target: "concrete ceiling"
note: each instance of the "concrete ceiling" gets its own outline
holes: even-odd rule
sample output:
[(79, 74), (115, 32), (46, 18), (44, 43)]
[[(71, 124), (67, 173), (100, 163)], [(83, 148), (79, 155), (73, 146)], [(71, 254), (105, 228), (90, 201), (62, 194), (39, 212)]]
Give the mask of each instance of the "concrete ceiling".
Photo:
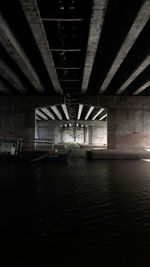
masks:
[[(0, 0), (0, 95), (37, 95), (42, 94), (46, 95), (61, 94), (65, 95), (65, 102), (70, 119), (77, 119), (79, 104), (79, 94), (128, 95), (150, 95), (150, 0), (128, 0), (124, 1), (118, 0), (86, 0), (86, 7), (85, 1), (77, 0), (12, 0)], [(61, 116), (64, 111), (61, 106)]]
[[(55, 106), (50, 106), (36, 109), (35, 113), (36, 115), (36, 120), (61, 120), (67, 120), (69, 121), (71, 119), (69, 114), (68, 109), (66, 104), (63, 104)], [(106, 120), (107, 114), (107, 110), (103, 108), (94, 107), (92, 106), (78, 104), (78, 112), (76, 120), (78, 121), (79, 120)]]

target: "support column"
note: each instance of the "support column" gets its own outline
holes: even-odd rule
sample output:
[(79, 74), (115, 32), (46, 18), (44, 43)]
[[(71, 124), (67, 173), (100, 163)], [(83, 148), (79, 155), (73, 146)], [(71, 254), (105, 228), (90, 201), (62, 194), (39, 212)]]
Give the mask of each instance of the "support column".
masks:
[(88, 127), (89, 133), (89, 144), (92, 144), (92, 126), (90, 126)]
[(60, 127), (60, 143), (63, 143), (63, 131), (64, 131), (63, 127)]
[(83, 130), (84, 130), (84, 143), (87, 143), (87, 128), (85, 126)]
[(108, 109), (107, 112), (107, 147), (110, 149), (116, 149), (117, 142), (116, 137), (116, 110), (114, 109)]

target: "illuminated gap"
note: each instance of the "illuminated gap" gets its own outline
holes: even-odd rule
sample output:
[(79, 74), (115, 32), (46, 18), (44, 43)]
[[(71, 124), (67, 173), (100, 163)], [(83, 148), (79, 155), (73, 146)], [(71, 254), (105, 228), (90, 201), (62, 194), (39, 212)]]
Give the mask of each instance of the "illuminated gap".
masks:
[(70, 119), (67, 108), (65, 104), (63, 104), (61, 105), (67, 120), (71, 120)]
[(106, 116), (107, 118), (107, 114), (106, 114), (99, 119), (99, 120), (103, 120)]
[(98, 112), (92, 119), (93, 120), (94, 120), (103, 112), (104, 108), (101, 108)]
[(55, 118), (53, 114), (47, 109), (49, 108), (41, 108), (42, 111), (47, 114), (48, 118), (49, 117), (53, 120), (55, 120)]
[(85, 120), (87, 120), (94, 108), (95, 107), (90, 107), (90, 108), (85, 118)]
[(62, 119), (62, 117), (57, 107), (55, 106), (51, 106), (51, 108), (56, 115), (61, 121)]
[(37, 115), (44, 119), (44, 120), (48, 120), (47, 116), (44, 115), (40, 110), (36, 110), (36, 115)]
[(81, 115), (83, 107), (83, 105), (79, 104), (78, 114), (77, 119), (78, 120), (80, 120)]

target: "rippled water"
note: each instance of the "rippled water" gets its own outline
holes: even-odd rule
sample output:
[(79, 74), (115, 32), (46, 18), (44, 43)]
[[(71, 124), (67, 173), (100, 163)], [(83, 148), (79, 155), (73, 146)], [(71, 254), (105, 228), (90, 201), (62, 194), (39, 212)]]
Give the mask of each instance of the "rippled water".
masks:
[(84, 156), (84, 151), (75, 150), (71, 155), (67, 163), (48, 163), (35, 164), (9, 165), (1, 165), (1, 178), (0, 183), (2, 204), (1, 215), (1, 237), (2, 242), (1, 247), (7, 252), (8, 247), (13, 261), (15, 261), (17, 266), (30, 266), (29, 263), (35, 264), (40, 263), (40, 266), (106, 266), (109, 261), (109, 266), (150, 266), (150, 166), (150, 162), (140, 161), (117, 160), (87, 161)]

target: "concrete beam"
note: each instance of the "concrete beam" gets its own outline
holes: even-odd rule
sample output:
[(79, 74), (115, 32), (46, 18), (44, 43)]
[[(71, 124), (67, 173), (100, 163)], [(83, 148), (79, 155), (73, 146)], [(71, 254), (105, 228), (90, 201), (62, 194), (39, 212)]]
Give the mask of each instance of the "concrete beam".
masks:
[(41, 108), (41, 109), (50, 119), (55, 120), (55, 119), (54, 115), (50, 112), (48, 108)]
[(126, 89), (132, 82), (132, 81), (136, 79), (138, 75), (144, 71), (150, 63), (150, 56), (148, 56), (141, 64), (132, 74), (126, 81), (118, 90), (116, 93), (118, 95), (122, 93), (122, 92), (126, 90)]
[(150, 81), (149, 81), (146, 83), (138, 89), (137, 88), (136, 92), (133, 93), (133, 95), (138, 95), (139, 94), (146, 89), (146, 88), (150, 86)]
[(42, 57), (44, 63), (48, 72), (50, 78), (54, 87), (55, 91), (58, 93), (62, 93), (62, 88), (61, 90), (60, 84), (58, 80), (56, 69), (55, 69), (53, 60), (51, 52), (49, 48), (49, 45), (44, 27), (41, 19), (39, 10), (37, 5), (37, 1), (35, 0), (19, 0), (19, 1), (24, 12), (25, 16), (27, 20), (32, 33)]
[(91, 74), (98, 45), (101, 34), (102, 29), (103, 25), (104, 17), (108, 2), (108, 0), (94, 0), (93, 2), (93, 6), (91, 18), (89, 34), (88, 43), (87, 47), (85, 64), (84, 69), (83, 79), (82, 83), (82, 87), (81, 92), (84, 93), (87, 91), (88, 86)]
[(0, 12), (0, 42), (2, 45), (6, 50), (10, 56), (18, 66), (20, 69), (28, 79), (36, 90), (40, 93), (43, 93), (44, 91), (44, 87), (39, 78), (33, 67), (23, 49), (16, 39), (9, 26), (4, 18)]
[(94, 115), (95, 116), (91, 119), (94, 120), (104, 111), (104, 108), (102, 108)]
[(71, 120), (70, 119), (67, 108), (66, 104), (63, 104), (61, 105), (67, 120)]
[(83, 107), (83, 105), (79, 104), (78, 112), (77, 119), (78, 120), (80, 120)]
[(121, 65), (123, 61), (132, 47), (148, 21), (150, 17), (150, 2), (149, 0), (145, 0), (140, 10), (137, 15), (133, 24), (118, 53), (107, 75), (99, 91), (99, 93), (103, 93), (106, 89), (110, 83), (115, 74)]
[(60, 120), (62, 120), (62, 116), (57, 107), (55, 106), (51, 106), (51, 108), (58, 118)]
[(107, 117), (107, 113), (105, 114), (102, 116), (101, 116), (99, 120), (101, 121), (105, 118)]
[(87, 120), (92, 112), (94, 108), (93, 106), (91, 107), (90, 107), (85, 117), (85, 120)]
[(41, 111), (41, 110), (36, 109), (35, 114), (42, 118), (42, 119), (47, 120), (48, 120), (47, 116), (44, 115)]
[(15, 88), (22, 94), (26, 94), (27, 93), (27, 89), (26, 88), (22, 82), (21, 80), (9, 66), (8, 64), (4, 62), (2, 58), (0, 58), (0, 73), (2, 77), (6, 80)]
[(36, 114), (35, 119), (37, 120), (41, 120), (41, 117), (40, 116)]

